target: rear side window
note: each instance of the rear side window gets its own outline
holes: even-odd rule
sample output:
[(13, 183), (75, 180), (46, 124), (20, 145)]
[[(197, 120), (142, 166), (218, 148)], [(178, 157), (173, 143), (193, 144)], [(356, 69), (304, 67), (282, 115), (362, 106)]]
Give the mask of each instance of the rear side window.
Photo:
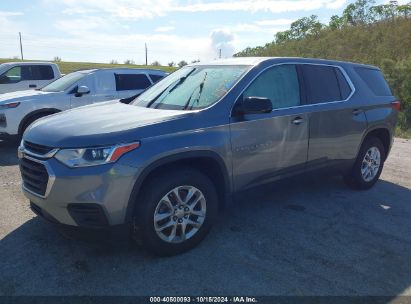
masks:
[(357, 73), (375, 95), (380, 96), (391, 96), (392, 92), (391, 91), (380, 70), (368, 68), (364, 68), (359, 67), (355, 68), (355, 69)]
[(115, 75), (116, 81), (116, 90), (118, 91), (129, 90), (141, 90), (145, 89), (151, 85), (151, 83), (147, 76), (144, 74), (117, 74)]
[(160, 75), (150, 74), (150, 77), (154, 84), (155, 83), (159, 81), (163, 78), (165, 77), (162, 75)]
[(308, 103), (312, 104), (344, 100), (340, 91), (340, 83), (338, 79), (337, 68), (331, 66), (315, 65), (302, 65), (302, 67), (304, 78), (304, 82), (307, 94)]
[(272, 68), (264, 72), (256, 78), (246, 90), (243, 95), (244, 98), (249, 97), (261, 97), (268, 98), (272, 101), (273, 109), (291, 107), (300, 105), (300, 91), (298, 77), (295, 65), (281, 65)]
[(348, 98), (352, 91), (352, 90), (343, 74), (340, 69), (336, 68), (335, 69), (337, 78), (341, 94), (342, 99), (344, 100)]
[(21, 67), (22, 71), (22, 80), (50, 80), (54, 78), (54, 75), (53, 70), (51, 66), (41, 65), (36, 65), (30, 66), (26, 65)]

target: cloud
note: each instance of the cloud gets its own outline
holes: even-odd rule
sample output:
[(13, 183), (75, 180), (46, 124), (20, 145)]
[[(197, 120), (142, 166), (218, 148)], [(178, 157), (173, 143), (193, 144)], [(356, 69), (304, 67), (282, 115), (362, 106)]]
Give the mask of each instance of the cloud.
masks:
[(221, 50), (221, 58), (230, 57), (234, 54), (235, 50), (233, 43), (234, 41), (234, 34), (229, 31), (221, 29), (219, 30), (213, 30), (210, 36), (211, 42), (211, 54), (209, 55), (213, 56), (214, 55), (217, 59)]
[(43, 0), (49, 4), (52, 3), (59, 5), (64, 4), (67, 8), (62, 11), (68, 14), (79, 13), (87, 14), (93, 11), (99, 11), (117, 17), (128, 19), (149, 19), (158, 16), (164, 16), (173, 12), (184, 12), (188, 13), (201, 12), (226, 11), (234, 12), (238, 11), (249, 12), (265, 12), (278, 13), (298, 11), (306, 11), (324, 8), (334, 9), (342, 7), (346, 2), (346, 0), (247, 0), (232, 0), (211, 2), (201, 1), (194, 2), (190, 1), (184, 3), (179, 0), (141, 0), (137, 1), (133, 0), (58, 0)]
[(73, 35), (79, 35), (85, 32), (89, 32), (96, 29), (108, 28), (108, 24), (105, 19), (98, 17), (91, 16), (89, 17), (85, 17), (73, 19), (60, 20), (56, 22), (55, 27), (58, 29), (66, 32)]
[(158, 27), (154, 30), (157, 32), (169, 32), (174, 30), (176, 28), (173, 26), (160, 26), (162, 27)]
[(268, 20), (259, 20), (254, 23), (260, 26), (272, 26), (285, 25), (289, 25), (294, 21), (296, 21), (293, 19), (272, 19)]

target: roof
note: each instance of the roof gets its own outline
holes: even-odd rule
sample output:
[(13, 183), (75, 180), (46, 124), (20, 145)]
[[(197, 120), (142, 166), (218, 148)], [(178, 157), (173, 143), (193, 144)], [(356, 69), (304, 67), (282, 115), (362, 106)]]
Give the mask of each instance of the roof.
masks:
[(79, 70), (75, 71), (77, 72), (86, 73), (90, 73), (98, 71), (116, 71), (121, 72), (130, 71), (139, 72), (137, 71), (143, 72), (147, 72), (161, 74), (166, 74), (166, 72), (158, 69), (152, 69), (146, 68), (148, 69), (140, 68), (123, 68), (119, 67), (121, 68), (99, 68), (95, 69)]
[(8, 65), (16, 65), (14, 64), (23, 65), (54, 65), (57, 63), (51, 62), (44, 62), (26, 61), (20, 61), (16, 62), (5, 62), (1, 64)]
[(283, 62), (306, 63), (331, 64), (334, 65), (336, 64), (341, 65), (346, 65), (346, 64), (359, 66), (371, 68), (377, 68), (374, 66), (368, 65), (343, 61), (332, 60), (313, 58), (291, 57), (232, 57), (234, 58), (221, 59), (203, 63), (192, 64), (195, 65), (244, 65), (255, 66), (263, 62), (269, 61), (276, 62), (274, 61)]

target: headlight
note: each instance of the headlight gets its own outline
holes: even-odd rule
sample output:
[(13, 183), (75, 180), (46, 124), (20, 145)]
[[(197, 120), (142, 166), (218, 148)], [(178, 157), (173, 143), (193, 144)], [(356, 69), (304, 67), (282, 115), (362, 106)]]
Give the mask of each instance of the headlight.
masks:
[(12, 103), (8, 103), (0, 105), (0, 109), (4, 109), (15, 108), (18, 106), (19, 106), (20, 102), (10, 102)]
[(70, 149), (63, 149), (56, 153), (55, 158), (64, 164), (70, 167), (80, 167), (93, 166), (105, 164), (114, 162), (118, 160), (124, 154), (136, 149), (140, 146), (140, 141), (135, 143), (103, 147), (88, 148)]

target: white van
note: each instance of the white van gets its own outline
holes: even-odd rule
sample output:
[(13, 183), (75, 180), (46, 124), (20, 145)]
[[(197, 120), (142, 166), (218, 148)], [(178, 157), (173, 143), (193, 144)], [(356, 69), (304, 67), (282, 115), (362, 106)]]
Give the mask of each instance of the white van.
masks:
[(61, 77), (61, 74), (57, 64), (46, 62), (11, 62), (0, 64), (0, 94), (4, 93), (27, 90), (40, 88)]

